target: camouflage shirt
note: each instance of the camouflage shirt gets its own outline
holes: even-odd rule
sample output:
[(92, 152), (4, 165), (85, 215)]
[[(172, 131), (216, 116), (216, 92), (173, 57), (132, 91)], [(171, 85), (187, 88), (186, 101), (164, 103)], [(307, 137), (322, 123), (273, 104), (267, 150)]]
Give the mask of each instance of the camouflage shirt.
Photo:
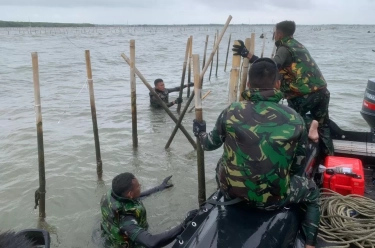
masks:
[(314, 92), (326, 87), (326, 82), (318, 66), (307, 50), (303, 45), (293, 38), (289, 37), (286, 37), (275, 43), (279, 50), (281, 47), (285, 47), (290, 52), (292, 59), (292, 64), (284, 64), (280, 69), (280, 74), (282, 75), (282, 79), (281, 90), (284, 94), (284, 98), (290, 99), (299, 96), (306, 95), (310, 93)]
[[(160, 91), (154, 88), (155, 91), (162, 101), (166, 103), (167, 107), (170, 107), (174, 105), (174, 103), (173, 102), (169, 102), (169, 93), (179, 91), (180, 89), (180, 87), (177, 87), (173, 88), (167, 88), (163, 91)], [(156, 97), (150, 92), (149, 94), (150, 96), (150, 103), (152, 107), (157, 108), (161, 108), (161, 106), (158, 101)]]
[[(111, 247), (127, 247), (125, 248), (143, 247), (136, 245), (134, 241), (139, 233), (144, 230), (147, 230), (148, 226), (146, 212), (145, 208), (140, 200), (137, 200), (120, 197), (116, 195), (111, 190), (105, 195), (104, 195), (101, 201), (101, 205), (102, 219), (101, 224), (102, 228), (107, 240)], [(126, 226), (133, 226), (130, 232), (122, 234), (120, 231), (121, 228)], [(127, 216), (134, 216), (136, 224), (134, 221), (128, 221), (124, 218)]]
[(280, 203), (289, 194), (290, 176), (296, 174), (300, 169), (305, 157), (305, 148), (307, 137), (303, 119), (293, 109), (278, 103), (282, 97), (282, 93), (275, 89), (251, 89), (242, 93), (245, 101), (233, 103), (220, 114), (213, 130), (209, 133), (200, 133), (200, 140), (204, 150), (214, 150), (224, 144), (224, 152), (218, 164), (218, 178), (222, 190), (232, 198), (241, 198), (260, 208), (266, 208)]

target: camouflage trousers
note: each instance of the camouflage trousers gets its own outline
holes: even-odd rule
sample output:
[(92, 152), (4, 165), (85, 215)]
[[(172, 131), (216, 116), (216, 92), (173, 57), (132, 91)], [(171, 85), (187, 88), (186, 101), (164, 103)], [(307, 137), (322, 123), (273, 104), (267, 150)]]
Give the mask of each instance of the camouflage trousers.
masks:
[[(290, 99), (288, 99), (288, 106), (292, 108), (301, 115), (305, 122), (308, 130), (313, 119), (314, 120), (318, 121), (319, 125), (318, 129), (319, 137), (320, 141), (319, 142), (322, 149), (325, 155), (333, 155), (334, 151), (334, 148), (329, 127), (329, 114), (328, 109), (330, 97), (330, 93), (326, 87), (322, 89), (317, 91), (310, 94)], [(306, 115), (309, 111), (311, 115)]]

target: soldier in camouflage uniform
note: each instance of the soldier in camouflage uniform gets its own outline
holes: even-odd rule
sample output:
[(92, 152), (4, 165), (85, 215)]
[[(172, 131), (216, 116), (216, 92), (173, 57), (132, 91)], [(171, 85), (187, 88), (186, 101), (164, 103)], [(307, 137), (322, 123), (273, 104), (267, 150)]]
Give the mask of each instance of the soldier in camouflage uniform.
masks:
[[(155, 87), (154, 88), (155, 91), (162, 101), (166, 103), (167, 107), (170, 107), (174, 105), (182, 102), (182, 98), (177, 98), (175, 101), (169, 102), (169, 93), (173, 92), (180, 91), (180, 87), (170, 88), (166, 88), (162, 79), (156, 79), (154, 82)], [(157, 108), (161, 108), (161, 106), (158, 101), (156, 97), (150, 92), (149, 94), (150, 96), (150, 103), (152, 107)], [(184, 88), (193, 86), (194, 84), (195, 83), (184, 84)]]
[(159, 247), (165, 246), (174, 240), (176, 236), (180, 234), (184, 229), (189, 221), (193, 219), (197, 213), (197, 210), (190, 211), (184, 221), (179, 225), (163, 233), (155, 235), (150, 234), (147, 230), (148, 226), (146, 211), (141, 199), (151, 194), (173, 186), (167, 183), (172, 176), (166, 178), (161, 185), (141, 193), (140, 184), (133, 174), (129, 173), (122, 173), (114, 178), (112, 182), (112, 189), (101, 199), (101, 208), (102, 216), (101, 227), (106, 239), (106, 247), (120, 248)]
[[(318, 66), (306, 48), (293, 37), (295, 30), (295, 23), (292, 21), (284, 21), (276, 24), (276, 30), (275, 37), (277, 49), (275, 57), (273, 59), (278, 65), (279, 71), (282, 76), (281, 86), (280, 90), (284, 95), (283, 97), (288, 100), (288, 105), (299, 113), (304, 119), (308, 128), (312, 120), (318, 121), (319, 125), (318, 130), (323, 150), (326, 155), (333, 155), (334, 149), (329, 127), (329, 117), (328, 108), (330, 97), (330, 92), (328, 91), (326, 82)], [(242, 41), (239, 41), (241, 45), (235, 45), (233, 49), (237, 54), (248, 58), (251, 63), (259, 58), (248, 52)], [(310, 111), (310, 115), (306, 114)]]
[(220, 114), (214, 128), (210, 133), (206, 133), (206, 122), (200, 123), (194, 120), (193, 129), (195, 135), (200, 139), (203, 149), (207, 151), (217, 149), (224, 143), (224, 151), (216, 169), (219, 186), (224, 195), (230, 199), (239, 198), (246, 201), (251, 206), (267, 210), (274, 210), (292, 203), (300, 203), (306, 206), (305, 216), (302, 225), (307, 238), (306, 243), (310, 247), (315, 246), (320, 216), (318, 201), (319, 197), (319, 191), (313, 181), (297, 175), (305, 161), (307, 134), (303, 119), (291, 108), (278, 103), (283, 95), (278, 89), (280, 85), (278, 78), (278, 69), (275, 63), (269, 58), (263, 58), (254, 62), (249, 72), (250, 89), (242, 93), (245, 101), (233, 103)]

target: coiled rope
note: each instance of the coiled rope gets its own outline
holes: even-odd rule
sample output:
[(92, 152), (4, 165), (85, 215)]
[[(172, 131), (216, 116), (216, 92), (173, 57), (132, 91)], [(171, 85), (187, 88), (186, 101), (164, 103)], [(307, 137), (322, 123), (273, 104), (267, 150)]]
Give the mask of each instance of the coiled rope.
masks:
[(325, 241), (337, 245), (333, 246), (325, 246), (332, 248), (343, 248), (350, 247), (351, 244), (361, 248), (370, 247), (375, 248), (375, 201), (369, 198), (352, 194), (344, 196), (328, 189), (324, 189), (321, 193), (321, 217), (318, 237)]

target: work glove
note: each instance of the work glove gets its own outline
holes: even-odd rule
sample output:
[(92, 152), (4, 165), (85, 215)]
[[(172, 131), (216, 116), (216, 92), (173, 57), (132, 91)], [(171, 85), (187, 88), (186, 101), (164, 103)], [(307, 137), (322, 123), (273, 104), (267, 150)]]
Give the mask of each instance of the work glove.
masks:
[(194, 82), (191, 82), (187, 84), (187, 88), (188, 87), (194, 86)]
[(242, 40), (238, 40), (238, 43), (239, 41), (240, 45), (233, 45), (232, 51), (235, 52), (233, 55), (241, 55), (243, 57), (247, 57), (249, 53), (249, 52), (245, 46), (243, 41)]
[(205, 121), (199, 122), (195, 119), (193, 121), (193, 132), (196, 137), (198, 137), (200, 132), (206, 132), (206, 123)]
[(167, 182), (171, 179), (172, 175), (170, 176), (165, 178), (161, 184), (159, 185), (159, 189), (162, 190), (175, 186), (172, 184)]
[(189, 211), (186, 216), (182, 223), (181, 223), (183, 228), (185, 229), (196, 216), (199, 212), (198, 208), (193, 210)]
[(177, 98), (174, 102), (175, 104), (179, 104), (183, 102), (182, 98)]

